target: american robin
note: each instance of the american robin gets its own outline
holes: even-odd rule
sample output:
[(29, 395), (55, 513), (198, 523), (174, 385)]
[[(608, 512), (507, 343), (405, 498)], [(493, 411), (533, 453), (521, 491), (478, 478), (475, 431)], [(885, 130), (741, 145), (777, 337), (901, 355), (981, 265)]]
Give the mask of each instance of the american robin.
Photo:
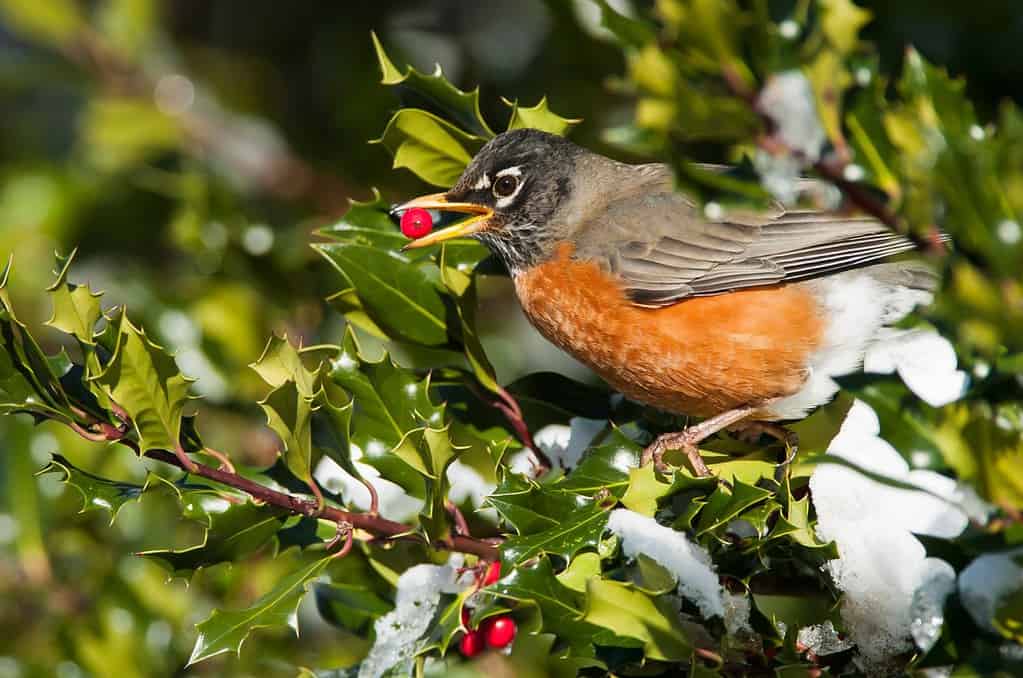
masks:
[(469, 237), (484, 242), (507, 266), (526, 317), (549, 340), (578, 359), (627, 397), (671, 413), (705, 417), (683, 431), (661, 435), (645, 450), (644, 463), (654, 460), (663, 469), (662, 455), (669, 450), (684, 450), (697, 473), (709, 473), (696, 445), (725, 428), (746, 428), (788, 439), (787, 431), (776, 422), (800, 419), (838, 393), (835, 377), (858, 370), (868, 347), (884, 334), (884, 329), (930, 299), (937, 279), (922, 261), (882, 261), (915, 248), (913, 243), (872, 218), (776, 207), (764, 213), (732, 212), (714, 214), (675, 190), (670, 170), (662, 164), (629, 165), (595, 154), (557, 136), (525, 128), (498, 135), (480, 150), (451, 190), (408, 201), (397, 210), (417, 207), (466, 213), (469, 218), (410, 242), (406, 248), (424, 247), (453, 238)]

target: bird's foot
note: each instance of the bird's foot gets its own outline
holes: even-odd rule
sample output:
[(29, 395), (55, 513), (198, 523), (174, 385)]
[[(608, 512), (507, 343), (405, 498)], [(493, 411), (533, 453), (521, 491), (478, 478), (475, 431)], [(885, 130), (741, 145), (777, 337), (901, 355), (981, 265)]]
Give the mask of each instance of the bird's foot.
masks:
[(696, 476), (701, 477), (711, 476), (711, 472), (702, 458), (697, 444), (701, 438), (692, 428), (683, 431), (663, 434), (657, 437), (644, 451), (641, 457), (641, 465), (646, 465), (652, 461), (657, 471), (666, 474), (670, 472), (669, 466), (663, 459), (663, 455), (670, 450), (680, 450), (685, 453)]

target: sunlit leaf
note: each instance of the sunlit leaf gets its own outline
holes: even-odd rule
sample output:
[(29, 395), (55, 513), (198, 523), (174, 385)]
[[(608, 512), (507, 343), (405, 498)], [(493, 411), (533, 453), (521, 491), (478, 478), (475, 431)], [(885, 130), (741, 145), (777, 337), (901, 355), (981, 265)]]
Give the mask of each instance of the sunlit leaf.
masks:
[(297, 609), (309, 585), (331, 561), (328, 556), (307, 562), (280, 580), (275, 587), (246, 608), (236, 611), (214, 610), (209, 617), (196, 626), (199, 634), (189, 660), (189, 666), (222, 653), (232, 651), (240, 654), (242, 645), (254, 629), (265, 627), (287, 626), (298, 632)]

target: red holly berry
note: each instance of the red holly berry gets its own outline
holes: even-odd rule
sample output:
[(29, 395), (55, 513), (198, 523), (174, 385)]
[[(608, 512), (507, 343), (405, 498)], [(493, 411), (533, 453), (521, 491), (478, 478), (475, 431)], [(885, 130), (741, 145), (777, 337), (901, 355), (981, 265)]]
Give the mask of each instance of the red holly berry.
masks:
[(476, 656), (484, 650), (484, 643), (483, 634), (479, 631), (469, 631), (461, 639), (459, 645), (459, 651), (464, 657), (469, 658)]
[(483, 623), (480, 630), (483, 635), (488, 647), (495, 649), (500, 649), (506, 647), (514, 640), (517, 630), (517, 626), (514, 620), (508, 616), (502, 616), (494, 618), (490, 618)]
[(469, 610), (464, 605), (461, 609), (461, 622), (463, 627), (469, 628), (470, 616)]
[(406, 237), (414, 239), (422, 237), (426, 235), (431, 231), (433, 223), (431, 215), (427, 210), (420, 208), (412, 208), (407, 210), (401, 215), (400, 226), (402, 232)]
[(496, 561), (490, 563), (482, 579), (481, 586), (488, 586), (498, 581), (501, 576), (501, 567), (500, 562)]

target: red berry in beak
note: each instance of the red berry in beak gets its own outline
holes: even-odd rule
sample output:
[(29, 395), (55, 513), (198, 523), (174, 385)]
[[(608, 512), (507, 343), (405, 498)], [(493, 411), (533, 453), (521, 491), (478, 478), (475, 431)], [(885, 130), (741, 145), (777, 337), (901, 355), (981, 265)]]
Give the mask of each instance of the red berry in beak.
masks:
[(470, 631), (463, 636), (459, 644), (459, 651), (464, 657), (469, 658), (476, 656), (484, 650), (484, 642), (482, 633), (478, 631)]
[(486, 642), (487, 646), (493, 649), (500, 649), (506, 647), (514, 640), (517, 630), (517, 626), (514, 620), (508, 616), (495, 617), (485, 621), (480, 630)]
[(407, 210), (402, 214), (400, 222), (400, 227), (403, 234), (410, 239), (414, 239), (422, 237), (428, 234), (432, 229), (433, 221), (431, 215), (427, 210), (420, 208), (412, 208)]

